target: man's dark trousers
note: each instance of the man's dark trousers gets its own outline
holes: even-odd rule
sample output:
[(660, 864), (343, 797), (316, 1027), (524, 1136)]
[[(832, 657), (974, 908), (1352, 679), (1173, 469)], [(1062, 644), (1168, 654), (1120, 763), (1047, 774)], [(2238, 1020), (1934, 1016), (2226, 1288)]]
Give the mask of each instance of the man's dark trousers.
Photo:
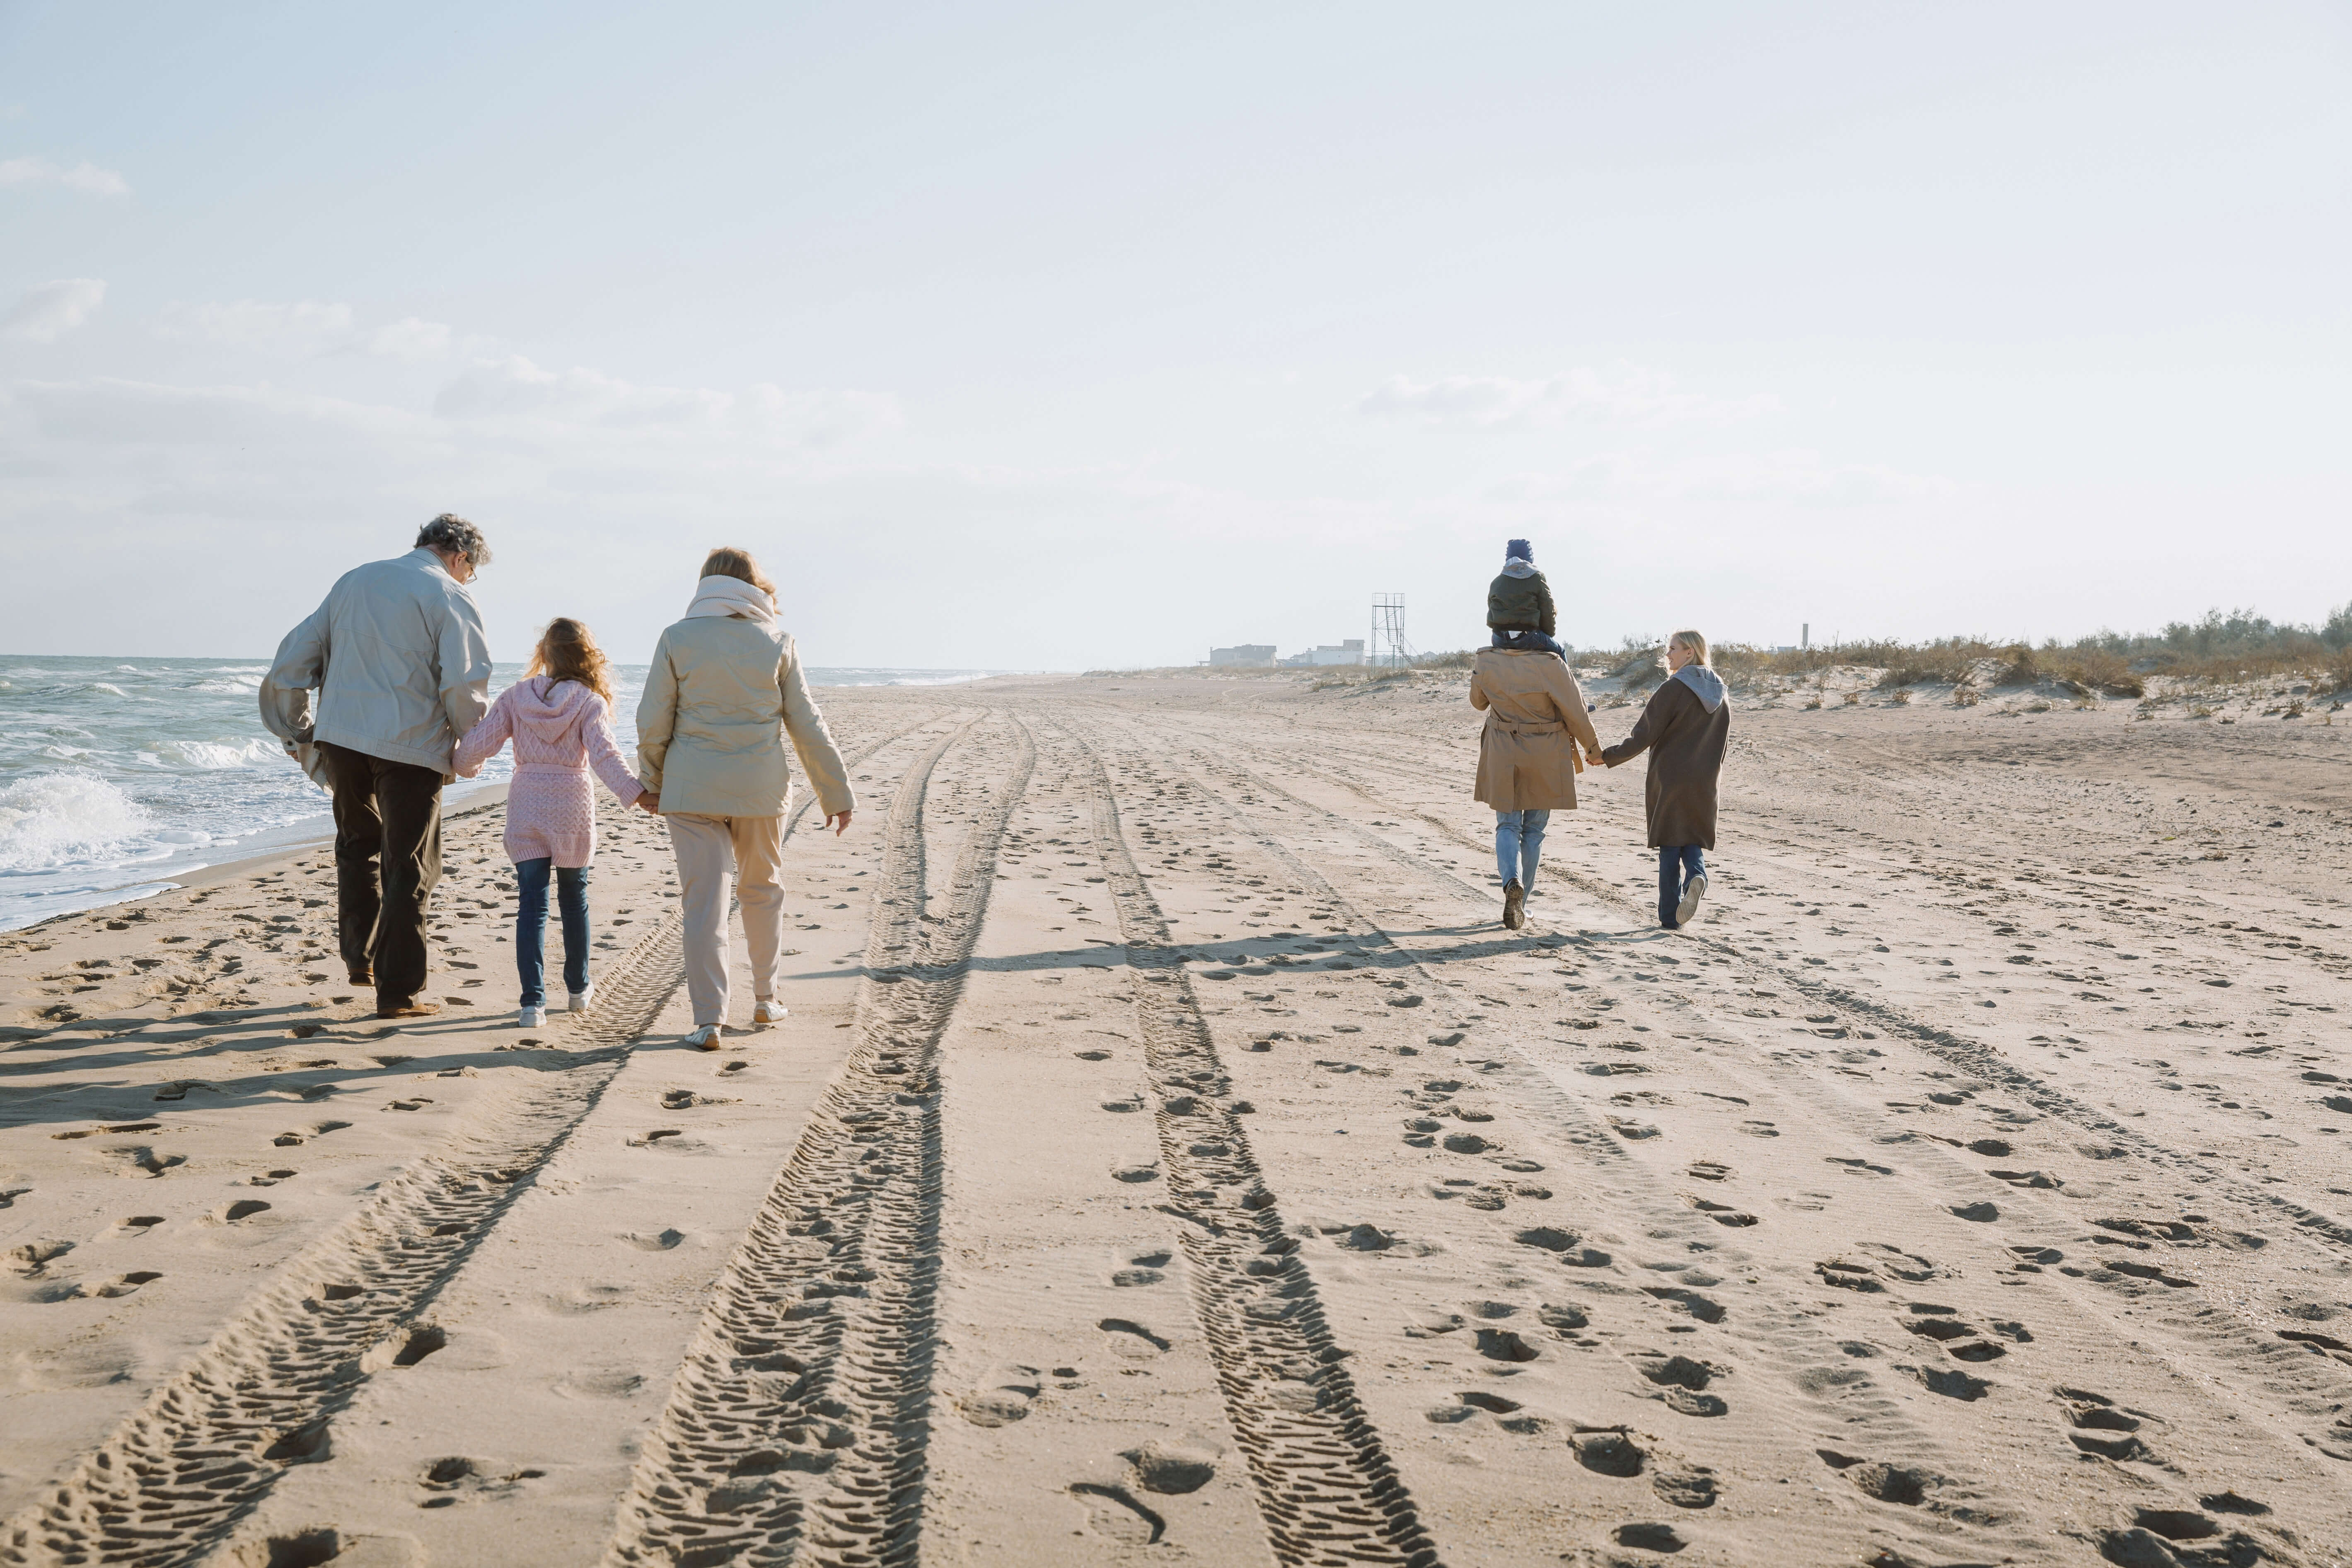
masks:
[(379, 1008), (406, 1005), (424, 989), (427, 974), (426, 911), (442, 868), (440, 796), (444, 777), (438, 770), (383, 759), (320, 742), (331, 784), (336, 833), (339, 941), (341, 957), (352, 973), (373, 969)]

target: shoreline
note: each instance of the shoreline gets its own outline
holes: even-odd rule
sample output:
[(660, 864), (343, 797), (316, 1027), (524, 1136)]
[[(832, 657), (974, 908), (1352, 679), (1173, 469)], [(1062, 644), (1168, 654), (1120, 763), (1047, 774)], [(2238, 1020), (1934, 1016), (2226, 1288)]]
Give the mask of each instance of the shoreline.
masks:
[[(255, 834), (256, 838), (271, 838), (271, 842), (248, 846), (227, 858), (164, 875), (135, 879), (110, 887), (93, 889), (91, 901), (55, 911), (26, 924), (0, 929), (0, 937), (33, 933), (56, 922), (144, 901), (169, 892), (207, 887), (257, 874), (272, 866), (289, 862), (334, 840), (331, 811)], [(509, 781), (499, 781), (470, 791), (461, 802), (443, 808), (445, 821), (504, 805)]]

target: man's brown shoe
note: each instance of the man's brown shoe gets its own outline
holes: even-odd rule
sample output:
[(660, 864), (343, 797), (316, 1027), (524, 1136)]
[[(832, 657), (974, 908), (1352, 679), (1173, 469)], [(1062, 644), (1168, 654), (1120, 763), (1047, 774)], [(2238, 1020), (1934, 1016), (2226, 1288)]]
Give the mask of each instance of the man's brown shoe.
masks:
[(379, 1005), (376, 1015), (380, 1018), (412, 1018), (436, 1016), (442, 1010), (439, 1005), (412, 1001), (394, 1005)]
[(1515, 879), (1506, 884), (1503, 922), (1507, 928), (1515, 931), (1524, 926), (1524, 890), (1520, 882)]
[(350, 984), (355, 986), (373, 987), (374, 983), (372, 969), (351, 969), (348, 978)]

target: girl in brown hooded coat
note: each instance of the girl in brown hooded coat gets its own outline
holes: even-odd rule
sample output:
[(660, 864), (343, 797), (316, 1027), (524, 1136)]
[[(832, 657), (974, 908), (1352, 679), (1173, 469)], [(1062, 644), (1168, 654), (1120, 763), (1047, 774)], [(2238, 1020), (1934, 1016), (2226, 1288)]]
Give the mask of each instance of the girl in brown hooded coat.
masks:
[(1706, 639), (1696, 630), (1673, 633), (1665, 650), (1673, 675), (1653, 696), (1627, 740), (1601, 752), (1601, 762), (1612, 768), (1648, 750), (1652, 755), (1645, 786), (1649, 843), (1659, 851), (1659, 911), (1663, 928), (1676, 930), (1696, 920), (1708, 884), (1705, 851), (1715, 847), (1718, 776), (1727, 741), (1729, 714), (1725, 683), (1711, 667)]

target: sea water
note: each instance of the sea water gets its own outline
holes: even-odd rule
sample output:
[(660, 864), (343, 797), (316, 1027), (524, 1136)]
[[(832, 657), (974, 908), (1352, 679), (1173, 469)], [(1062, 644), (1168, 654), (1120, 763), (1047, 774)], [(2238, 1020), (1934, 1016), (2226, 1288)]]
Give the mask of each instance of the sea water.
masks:
[[(0, 931), (16, 929), (58, 914), (148, 896), (198, 868), (331, 835), (328, 795), (309, 781), (260, 721), (257, 694), (268, 663), (255, 660), (0, 657)], [(948, 684), (992, 672), (810, 668), (813, 685)], [(615, 728), (625, 756), (634, 754), (634, 716), (646, 667), (616, 666)], [(446, 793), (448, 805), (509, 776), (509, 752)], [(494, 666), (492, 694), (521, 677), (521, 665)]]

